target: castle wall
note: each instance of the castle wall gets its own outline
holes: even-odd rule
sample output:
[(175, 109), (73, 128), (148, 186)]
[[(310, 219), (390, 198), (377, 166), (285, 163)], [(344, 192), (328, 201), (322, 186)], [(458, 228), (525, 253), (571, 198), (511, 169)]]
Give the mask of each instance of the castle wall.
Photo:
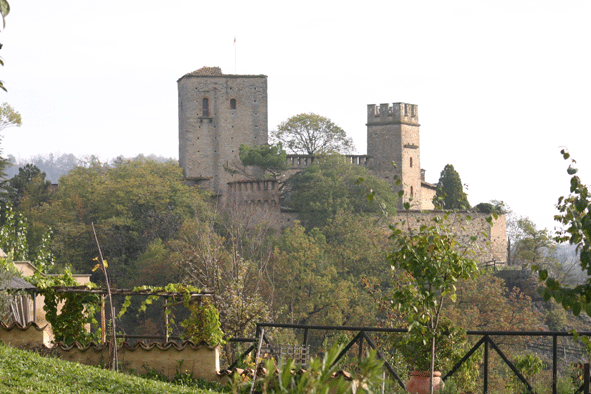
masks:
[(226, 201), (236, 204), (243, 204), (263, 207), (263, 205), (267, 206), (272, 209), (279, 206), (278, 184), (276, 180), (267, 179), (269, 180), (246, 180), (229, 182), (227, 185), (227, 189), (225, 195)]
[(222, 75), (220, 68), (204, 68), (184, 76), (178, 80), (179, 106), (179, 162), (186, 177), (218, 193), (223, 192), (228, 182), (243, 178), (225, 171), (224, 166), (230, 166), (238, 162), (239, 145), (246, 144), (251, 146), (266, 144), (268, 140), (267, 107), (267, 77), (263, 75)]
[(421, 209), (426, 210), (434, 210), (435, 208), (433, 201), (435, 197), (436, 193), (436, 189), (434, 185), (429, 184), (425, 182), (422, 182), (421, 186), (420, 205)]
[[(460, 244), (464, 245), (468, 245), (472, 243), (470, 237), (477, 236), (476, 247), (476, 256), (482, 265), (489, 265), (493, 264), (502, 265), (506, 264), (507, 239), (506, 232), (506, 214), (499, 215), (497, 219), (492, 219), (492, 226), (488, 223), (486, 219), (491, 214), (464, 211), (455, 213), (449, 213), (453, 233)], [(426, 211), (411, 210), (401, 212), (392, 218), (392, 223), (403, 225), (402, 229), (408, 229), (417, 230), (422, 224), (431, 223), (434, 217), (443, 217), (446, 212), (438, 210)], [(469, 217), (470, 221), (465, 220)]]
[[(252, 146), (266, 144), (268, 140), (267, 109), (267, 77), (263, 75), (224, 75), (218, 67), (204, 67), (179, 79), (179, 161), (186, 177), (194, 184), (208, 188), (219, 195), (227, 209), (246, 212), (254, 222), (266, 221), (279, 228), (292, 224), (298, 213), (281, 211), (276, 184), (267, 180), (251, 181), (240, 175), (230, 173), (223, 167), (235, 167), (239, 162), (238, 153), (241, 143)], [(395, 191), (403, 190), (403, 195), (399, 207), (412, 198), (413, 218), (437, 214), (432, 201), (435, 194), (435, 186), (425, 182), (421, 167), (418, 105), (405, 103), (367, 105), (367, 155), (347, 155), (344, 159), (353, 164), (366, 166), (372, 174), (390, 183)], [(492, 229), (484, 227), (484, 216), (476, 213), (471, 215), (476, 217), (463, 233), (466, 237), (484, 230), (491, 245), (482, 257), (483, 261), (505, 261), (506, 242), (504, 217), (498, 219)], [(316, 159), (311, 155), (288, 155), (287, 160), (292, 167), (283, 173), (285, 179), (306, 168)], [(419, 210), (429, 210), (423, 214)], [(396, 186), (397, 179), (402, 183)]]

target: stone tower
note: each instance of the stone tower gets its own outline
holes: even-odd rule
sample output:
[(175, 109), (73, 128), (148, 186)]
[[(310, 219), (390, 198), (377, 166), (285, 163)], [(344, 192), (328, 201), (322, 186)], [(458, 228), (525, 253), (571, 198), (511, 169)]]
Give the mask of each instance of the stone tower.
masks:
[[(370, 164), (370, 170), (375, 174), (391, 183), (395, 190), (403, 190), (404, 194), (401, 203), (408, 201), (412, 196), (414, 207), (420, 208), (422, 204), (422, 182), (420, 162), (420, 152), (418, 110), (417, 105), (402, 103), (368, 105), (367, 138), (367, 152)], [(396, 176), (400, 179), (401, 185), (396, 187)], [(395, 168), (392, 163), (396, 164)]]
[(205, 67), (191, 73), (186, 74), (178, 80), (179, 108), (179, 163), (183, 170), (185, 177), (198, 185), (209, 189), (219, 194), (226, 190), (227, 183), (242, 178), (226, 171), (224, 167), (233, 165), (237, 161), (240, 144), (246, 144), (251, 146), (266, 144), (268, 140), (267, 105), (267, 77), (263, 75), (224, 75), (219, 67)]

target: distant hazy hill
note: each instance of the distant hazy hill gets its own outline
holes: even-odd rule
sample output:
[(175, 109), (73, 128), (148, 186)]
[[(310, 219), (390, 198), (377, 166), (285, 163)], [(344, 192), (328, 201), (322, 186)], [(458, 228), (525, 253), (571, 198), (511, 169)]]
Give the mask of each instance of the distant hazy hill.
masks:
[[(54, 183), (58, 183), (60, 177), (66, 174), (72, 169), (77, 166), (82, 166), (92, 158), (86, 157), (79, 158), (72, 154), (62, 154), (58, 155), (50, 154), (47, 156), (38, 155), (31, 158), (17, 160), (13, 155), (8, 155), (8, 158), (14, 165), (6, 170), (8, 180), (18, 174), (19, 168), (29, 164), (33, 164), (46, 174), (46, 179)], [(141, 157), (145, 157), (160, 162), (166, 162), (172, 159), (161, 156), (152, 155), (144, 156), (142, 154), (130, 159), (133, 160)], [(121, 156), (116, 159), (109, 160), (110, 163), (118, 159), (128, 159)]]

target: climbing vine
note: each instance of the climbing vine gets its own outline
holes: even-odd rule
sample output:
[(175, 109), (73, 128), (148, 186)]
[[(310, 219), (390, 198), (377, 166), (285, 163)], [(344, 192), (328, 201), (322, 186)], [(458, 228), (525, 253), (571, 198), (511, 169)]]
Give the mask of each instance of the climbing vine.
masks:
[[(216, 307), (206, 298), (195, 301), (191, 295), (195, 293), (201, 293), (201, 290), (193, 286), (176, 283), (171, 283), (163, 287), (147, 286), (134, 287), (133, 292), (150, 292), (142, 303), (138, 309), (138, 313), (145, 312), (148, 306), (163, 295), (161, 293), (178, 293), (182, 295), (182, 301), (176, 299), (176, 296), (166, 296), (171, 298), (174, 303), (181, 302), (190, 312), (190, 316), (179, 324), (185, 328), (185, 332), (180, 336), (186, 340), (190, 340), (196, 343), (204, 341), (213, 346), (220, 344), (224, 344), (223, 336), (224, 336), (219, 319), (219, 313)], [(127, 295), (117, 317), (121, 318), (126, 313), (131, 304), (131, 295)], [(172, 327), (175, 323), (171, 308), (167, 308), (165, 313), (168, 315), (170, 325), (167, 326), (168, 335), (172, 334)]]
[[(37, 287), (45, 297), (44, 306), (47, 321), (51, 324), (53, 331), (55, 342), (62, 342), (68, 344), (75, 342), (86, 344), (91, 341), (96, 339), (100, 335), (100, 331), (93, 334), (86, 329), (86, 325), (90, 324), (94, 327), (98, 327), (98, 323), (94, 316), (100, 301), (99, 295), (86, 293), (81, 293), (57, 292), (55, 286), (78, 286), (79, 284), (74, 278), (70, 270), (66, 269), (64, 275), (47, 277), (38, 273), (26, 279)], [(88, 283), (86, 287), (91, 288), (97, 287), (92, 283)]]

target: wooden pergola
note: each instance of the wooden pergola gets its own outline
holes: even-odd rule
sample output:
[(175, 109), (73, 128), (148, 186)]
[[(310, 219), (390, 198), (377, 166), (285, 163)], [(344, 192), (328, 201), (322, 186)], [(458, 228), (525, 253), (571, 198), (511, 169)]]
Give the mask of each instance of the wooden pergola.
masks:
[[(177, 302), (169, 305), (168, 298), (184, 297), (187, 293), (183, 292), (172, 292), (161, 290), (156, 290), (148, 289), (144, 290), (122, 289), (115, 289), (111, 288), (110, 291), (112, 296), (153, 296), (164, 297), (165, 342), (169, 341), (168, 329), (169, 323), (167, 311), (168, 307), (176, 305), (183, 302)], [(79, 286), (56, 286), (52, 288), (56, 293), (71, 293), (94, 294), (100, 295), (101, 309), (101, 342), (106, 343), (106, 325), (105, 298), (108, 294), (107, 288), (89, 288), (84, 284)], [(191, 298), (200, 298), (213, 296), (213, 292), (206, 291), (198, 292), (193, 292), (189, 293)], [(40, 289), (40, 293), (44, 292)]]
[[(11, 321), (18, 323), (24, 327), (31, 321), (36, 323), (36, 295), (38, 291), (37, 287), (26, 281), (18, 276), (14, 275), (3, 287), (0, 287), (0, 291), (4, 291), (12, 295), (12, 298), (10, 302), (9, 311), (6, 316), (0, 316), (0, 320), (7, 318)], [(31, 320), (31, 313), (28, 300), (26, 298), (25, 294), (29, 295), (33, 304), (32, 313), (33, 315)]]

